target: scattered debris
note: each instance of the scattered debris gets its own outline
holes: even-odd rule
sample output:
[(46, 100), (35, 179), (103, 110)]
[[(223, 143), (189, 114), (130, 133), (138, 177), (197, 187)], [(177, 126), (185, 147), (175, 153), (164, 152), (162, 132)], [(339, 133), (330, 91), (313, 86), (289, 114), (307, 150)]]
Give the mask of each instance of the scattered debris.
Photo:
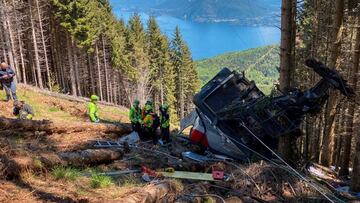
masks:
[(313, 163), (308, 166), (307, 170), (311, 176), (312, 176), (321, 182), (325, 185), (332, 191), (348, 199), (354, 200), (359, 199), (360, 199), (360, 193), (355, 193), (351, 191), (350, 192), (349, 182), (337, 178), (336, 173), (333, 169), (329, 168)]

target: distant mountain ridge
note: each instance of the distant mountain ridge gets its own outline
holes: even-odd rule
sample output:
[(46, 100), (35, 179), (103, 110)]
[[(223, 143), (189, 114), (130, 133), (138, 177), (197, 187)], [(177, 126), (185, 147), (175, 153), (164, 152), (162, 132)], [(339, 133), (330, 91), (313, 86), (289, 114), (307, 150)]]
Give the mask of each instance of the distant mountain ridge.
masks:
[(198, 22), (228, 22), (236, 24), (249, 25), (253, 26), (260, 25), (275, 25), (279, 24), (280, 8), (281, 3), (280, 0), (111, 0), (113, 5), (117, 8), (129, 9), (139, 11), (151, 13), (155, 15), (165, 14), (187, 20)]
[(246, 77), (250, 79), (255, 81), (258, 87), (268, 95), (273, 87), (273, 84), (278, 82), (279, 77), (279, 73), (278, 69), (280, 61), (279, 52), (279, 45), (269, 45), (271, 46), (266, 46), (237, 52), (233, 52), (224, 54), (207, 59), (196, 61), (197, 70), (202, 84), (206, 83), (211, 79), (224, 67), (230, 68), (231, 70), (235, 70), (239, 72), (245, 72)]

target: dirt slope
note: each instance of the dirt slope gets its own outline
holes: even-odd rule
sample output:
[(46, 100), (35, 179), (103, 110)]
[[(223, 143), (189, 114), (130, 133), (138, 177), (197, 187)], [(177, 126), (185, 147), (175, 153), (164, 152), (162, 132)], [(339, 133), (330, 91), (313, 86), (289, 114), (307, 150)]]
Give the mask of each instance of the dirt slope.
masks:
[[(0, 202), (152, 202), (224, 202), (299, 202), (325, 202), (307, 184), (288, 174), (283, 170), (271, 165), (258, 163), (242, 165), (238, 163), (229, 164), (225, 162), (211, 163), (196, 163), (186, 160), (180, 160), (182, 151), (199, 151), (198, 147), (174, 138), (172, 145), (163, 147), (155, 146), (145, 142), (141, 142), (138, 149), (132, 149), (128, 152), (118, 149), (94, 149), (94, 140), (110, 140), (115, 141), (130, 132), (127, 115), (129, 111), (125, 108), (104, 105), (100, 105), (100, 113), (103, 123), (99, 124), (92, 124), (87, 121), (86, 110), (86, 102), (73, 98), (69, 100), (40, 93), (36, 89), (20, 85), (18, 92), (20, 99), (24, 100), (34, 107), (36, 114), (34, 121), (21, 122), (15, 121), (12, 112), (12, 103), (0, 101)], [(170, 180), (160, 176), (155, 178), (149, 183), (143, 181), (142, 173), (129, 174), (111, 178), (99, 175), (103, 172), (120, 170), (137, 169), (144, 166), (154, 169), (162, 169), (170, 167), (180, 171), (209, 172), (215, 167), (222, 170), (229, 175), (230, 181), (207, 182), (209, 181)], [(0, 99), (5, 97), (4, 92), (0, 91)]]

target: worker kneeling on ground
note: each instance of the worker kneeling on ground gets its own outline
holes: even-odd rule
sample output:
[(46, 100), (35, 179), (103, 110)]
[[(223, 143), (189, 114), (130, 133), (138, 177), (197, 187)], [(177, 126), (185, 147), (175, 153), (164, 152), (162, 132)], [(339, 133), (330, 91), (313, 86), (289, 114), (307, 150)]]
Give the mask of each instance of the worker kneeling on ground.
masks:
[(145, 116), (143, 120), (143, 138), (147, 139), (152, 138), (154, 146), (155, 145), (156, 145), (158, 141), (158, 138), (156, 134), (156, 130), (159, 126), (160, 123), (159, 120), (158, 116), (153, 112), (152, 106), (148, 105), (144, 107), (146, 108), (145, 109), (144, 114)]
[(24, 102), (25, 101), (14, 101), (14, 106), (13, 113), (18, 119), (25, 120), (32, 120), (32, 119), (34, 116), (34, 112), (32, 107)]
[(142, 119), (142, 111), (139, 105), (139, 100), (135, 100), (133, 104), (133, 105), (130, 110), (130, 114), (129, 115), (132, 126), (132, 130), (138, 133), (140, 133), (141, 129)]
[(164, 143), (168, 143), (171, 142), (170, 137), (170, 117), (168, 112), (169, 106), (166, 104), (162, 105), (161, 105), (159, 109), (160, 111), (160, 124), (161, 134), (161, 138)]
[(89, 117), (91, 122), (95, 123), (99, 123), (100, 122), (99, 117), (98, 108), (97, 103), (99, 99), (99, 97), (95, 95), (92, 95), (90, 99), (92, 100), (88, 103), (88, 111)]

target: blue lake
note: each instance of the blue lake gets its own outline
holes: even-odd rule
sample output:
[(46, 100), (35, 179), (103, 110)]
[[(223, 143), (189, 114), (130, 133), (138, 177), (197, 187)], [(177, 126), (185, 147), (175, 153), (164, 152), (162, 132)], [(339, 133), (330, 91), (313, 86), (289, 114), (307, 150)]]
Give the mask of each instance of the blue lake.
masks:
[[(252, 27), (219, 23), (197, 23), (183, 20), (169, 16), (157, 16), (156, 19), (163, 33), (172, 38), (176, 26), (180, 27), (184, 39), (190, 47), (194, 60), (197, 60), (211, 57), (228, 52), (239, 51), (266, 45), (276, 44), (280, 42), (280, 30), (276, 27)], [(114, 12), (118, 18), (123, 18), (126, 22), (133, 14), (133, 12), (123, 11), (115, 8)], [(150, 15), (144, 13), (139, 13), (145, 24)]]

